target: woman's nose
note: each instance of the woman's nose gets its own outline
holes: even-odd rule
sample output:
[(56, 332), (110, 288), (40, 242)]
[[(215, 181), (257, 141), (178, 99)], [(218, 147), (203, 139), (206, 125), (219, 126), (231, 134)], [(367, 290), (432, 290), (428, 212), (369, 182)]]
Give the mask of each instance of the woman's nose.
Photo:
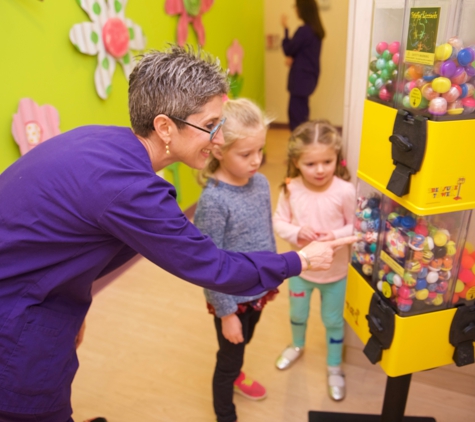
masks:
[(223, 132), (220, 130), (215, 136), (212, 140), (211, 142), (212, 144), (221, 146), (224, 145), (224, 139)]

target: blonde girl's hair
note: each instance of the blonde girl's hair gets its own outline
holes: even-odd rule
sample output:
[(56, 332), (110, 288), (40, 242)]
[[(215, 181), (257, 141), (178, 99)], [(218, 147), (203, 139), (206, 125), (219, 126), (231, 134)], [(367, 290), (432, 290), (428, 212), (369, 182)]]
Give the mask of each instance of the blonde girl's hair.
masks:
[(312, 120), (304, 123), (298, 126), (293, 132), (289, 140), (287, 158), (288, 158), (286, 180), (281, 186), (286, 194), (288, 193), (287, 186), (288, 179), (296, 178), (301, 174), (295, 163), (300, 157), (307, 146), (318, 144), (325, 145), (333, 148), (337, 155), (337, 160), (335, 174), (338, 177), (346, 181), (350, 181), (350, 175), (346, 163), (343, 158), (342, 147), (342, 139), (338, 130), (326, 120)]
[[(222, 128), (224, 140), (224, 145), (220, 147), (223, 152), (229, 149), (233, 143), (240, 139), (252, 136), (258, 131), (267, 129), (271, 119), (265, 115), (258, 105), (248, 99), (242, 98), (233, 100), (226, 100), (223, 106), (223, 117), (227, 118)], [(216, 171), (219, 167), (220, 163), (211, 153), (205, 166), (198, 174), (198, 182), (201, 186), (205, 186), (208, 180)]]

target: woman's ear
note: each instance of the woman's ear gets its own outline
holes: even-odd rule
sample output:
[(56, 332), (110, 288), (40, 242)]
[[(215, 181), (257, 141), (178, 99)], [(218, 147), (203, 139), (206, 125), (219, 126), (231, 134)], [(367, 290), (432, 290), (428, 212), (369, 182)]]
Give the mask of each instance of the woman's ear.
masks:
[(167, 116), (163, 114), (158, 114), (154, 119), (153, 123), (155, 131), (160, 138), (167, 143), (172, 142), (173, 133), (176, 128), (171, 119)]

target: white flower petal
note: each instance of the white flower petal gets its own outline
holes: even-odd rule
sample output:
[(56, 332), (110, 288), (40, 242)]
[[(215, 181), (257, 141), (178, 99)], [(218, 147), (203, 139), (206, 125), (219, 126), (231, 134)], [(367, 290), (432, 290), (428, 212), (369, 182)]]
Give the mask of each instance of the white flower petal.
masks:
[(126, 24), (129, 29), (130, 40), (129, 41), (129, 48), (135, 50), (144, 50), (146, 43), (146, 38), (140, 26), (136, 24), (131, 20), (127, 18), (125, 21)]
[(78, 0), (79, 4), (86, 12), (90, 16), (91, 21), (99, 23), (102, 27), (105, 23), (109, 17), (109, 9), (104, 0)]
[(95, 81), (96, 90), (100, 98), (107, 99), (111, 91), (112, 87), (112, 79), (116, 66), (116, 62), (114, 58), (108, 54), (104, 52), (99, 52), (98, 57), (98, 64), (96, 68), (94, 77)]
[(92, 55), (96, 55), (102, 49), (104, 49), (102, 39), (101, 29), (99, 25), (95, 23), (87, 22), (76, 24), (71, 28), (69, 35), (71, 41), (74, 46), (82, 53)]

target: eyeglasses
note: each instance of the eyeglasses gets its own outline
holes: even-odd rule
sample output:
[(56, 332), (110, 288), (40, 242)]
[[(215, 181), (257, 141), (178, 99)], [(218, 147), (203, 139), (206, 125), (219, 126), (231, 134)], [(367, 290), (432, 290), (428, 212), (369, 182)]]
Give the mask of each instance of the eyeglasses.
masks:
[(210, 134), (210, 142), (213, 140), (219, 131), (221, 127), (225, 122), (227, 118), (224, 118), (215, 126), (210, 130), (195, 125), (182, 119), (172, 116), (167, 116), (170, 118), (181, 122), (192, 127)]

